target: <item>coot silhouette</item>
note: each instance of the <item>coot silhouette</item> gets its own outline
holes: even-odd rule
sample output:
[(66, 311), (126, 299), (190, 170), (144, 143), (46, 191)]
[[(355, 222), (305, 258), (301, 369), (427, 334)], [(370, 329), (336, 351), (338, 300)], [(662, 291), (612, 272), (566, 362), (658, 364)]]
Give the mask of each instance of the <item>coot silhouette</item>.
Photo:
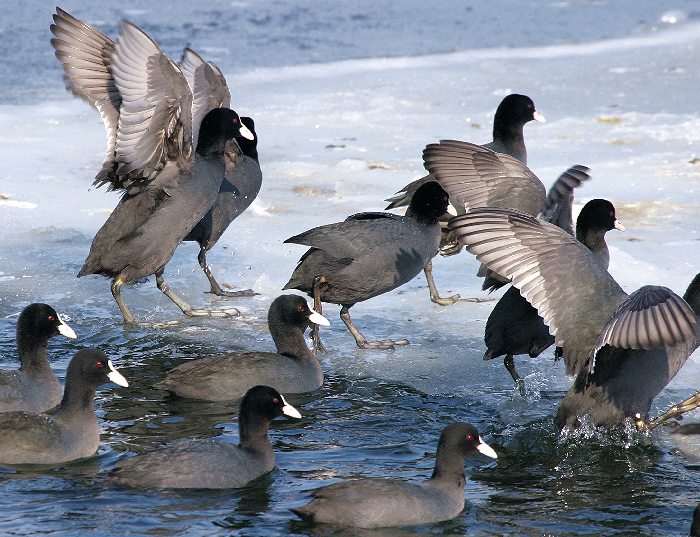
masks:
[(697, 332), (697, 315), (700, 310), (700, 275), (696, 276), (682, 298), (666, 287), (646, 285), (628, 296), (588, 248), (559, 228), (522, 213), (505, 209), (486, 208), (472, 211), (449, 222), (457, 238), (489, 268), (510, 279), (544, 319), (562, 352), (568, 371), (576, 373), (575, 382), (559, 406), (554, 422), (560, 427), (576, 428), (585, 420), (597, 426), (616, 427), (637, 416), (647, 418), (652, 401), (676, 374), (699, 343)]
[(99, 427), (93, 404), (96, 389), (101, 385), (110, 382), (126, 387), (129, 382), (117, 371), (104, 353), (98, 349), (81, 349), (72, 359), (67, 368), (64, 394), (58, 408), (50, 413), (34, 414), (23, 412), (0, 413), (0, 464), (14, 465), (35, 464), (57, 464), (91, 456), (96, 452), (99, 444)]
[(21, 365), (20, 369), (11, 371), (7, 370), (0, 371), (0, 412), (21, 411), (31, 413), (38, 413), (53, 408), (61, 401), (61, 386), (49, 363), (47, 354), (48, 340), (54, 336), (61, 335), (74, 340), (77, 336), (72, 328), (68, 326), (57, 312), (48, 304), (34, 303), (25, 307), (18, 318), (16, 332), (17, 350)]
[[(350, 320), (349, 310), (353, 305), (392, 290), (413, 279), (437, 253), (440, 236), (439, 218), (445, 212), (448, 202), (447, 194), (436, 182), (432, 181), (421, 186), (414, 195), (405, 216), (379, 212), (358, 213), (342, 222), (321, 226), (292, 237), (283, 242), (311, 246), (302, 257), (284, 289), (299, 289), (314, 297), (314, 308), (321, 313), (321, 302), (328, 302), (342, 305), (340, 315), (360, 348), (391, 348), (395, 345), (407, 344), (408, 340), (367, 341)], [(314, 351), (321, 348), (317, 333), (313, 331)]]
[(311, 491), (314, 499), (304, 507), (291, 510), (301, 518), (312, 523), (326, 523), (354, 527), (371, 528), (425, 524), (446, 520), (456, 517), (464, 508), (464, 489), (466, 482), (464, 471), (464, 459), (478, 452), (495, 459), (497, 455), (489, 445), (482, 441), (476, 428), (470, 424), (458, 422), (445, 427), (439, 439), (433, 476), (423, 482), (413, 483), (396, 479), (360, 479), (343, 481)]
[[(112, 278), (111, 291), (126, 322), (134, 322), (133, 317), (121, 296), (121, 285), (155, 274), (158, 288), (187, 315), (208, 315), (229, 316), (233, 311), (196, 310), (171, 291), (163, 277), (164, 269), (178, 245), (214, 204), (225, 174), (224, 150), (226, 142), (237, 136), (253, 137), (233, 110), (226, 108), (211, 108), (211, 92), (193, 92), (180, 68), (166, 56), (149, 36), (129, 22), (122, 22), (120, 37), (116, 44), (104, 34), (57, 8), (51, 30), (55, 36), (51, 41), (57, 57), (63, 66), (69, 89), (95, 106), (101, 114), (108, 136), (107, 155), (94, 184), (124, 191), (121, 200), (93, 240), (88, 258), (78, 275), (98, 274)], [(211, 80), (217, 78), (212, 67), (204, 64), (212, 73)]]
[(115, 480), (129, 486), (143, 488), (202, 488), (213, 489), (238, 488), (271, 471), (275, 465), (275, 455), (268, 437), (269, 425), (274, 418), (284, 415), (296, 418), (302, 417), (297, 409), (287, 403), (281, 394), (269, 386), (253, 386), (241, 401), (239, 415), (239, 430), (240, 442), (238, 446), (212, 440), (186, 440), (130, 458), (120, 463), (112, 475)]
[(305, 298), (295, 295), (282, 295), (273, 300), (268, 312), (268, 325), (276, 347), (277, 353), (260, 351), (238, 352), (193, 360), (182, 364), (172, 369), (164, 380), (154, 385), (179, 396), (207, 400), (226, 400), (239, 399), (254, 385), (265, 384), (285, 393), (301, 393), (313, 391), (323, 384), (323, 372), (318, 360), (308, 347), (303, 334), (311, 323), (328, 326), (329, 322), (321, 315), (309, 308)]

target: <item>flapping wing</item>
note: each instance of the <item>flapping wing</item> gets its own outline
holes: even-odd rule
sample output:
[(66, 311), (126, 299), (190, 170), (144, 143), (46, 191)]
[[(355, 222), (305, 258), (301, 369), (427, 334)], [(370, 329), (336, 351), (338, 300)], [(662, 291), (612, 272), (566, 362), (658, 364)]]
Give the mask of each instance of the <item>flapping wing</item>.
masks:
[(117, 174), (153, 179), (164, 166), (167, 160), (177, 160), (179, 168), (185, 171), (191, 165), (194, 155), (192, 143), (192, 94), (185, 78), (177, 66), (163, 53), (155, 42), (139, 28), (126, 21), (122, 23), (120, 36), (112, 58), (112, 74), (122, 99), (116, 145), (116, 160), (119, 165)]
[(50, 27), (54, 37), (50, 40), (57, 58), (62, 64), (68, 89), (97, 108), (102, 118), (107, 134), (107, 148), (104, 162), (93, 184), (99, 187), (107, 183), (112, 183), (111, 189), (119, 187), (114, 171), (114, 160), (121, 99), (110, 70), (115, 44), (111, 39), (96, 29), (75, 18), (60, 8), (56, 8), (56, 13), (53, 17), (54, 23)]
[(437, 144), (428, 144), (423, 153), (424, 166), (449, 194), (452, 204), (467, 205), (471, 209), (481, 207), (493, 207), (510, 208), (534, 215), (540, 214), (545, 197), (545, 189), (538, 177), (526, 166), (516, 159), (508, 155), (497, 153), (478, 145), (467, 142), (448, 140), (442, 140)]
[(543, 219), (563, 229), (572, 236), (574, 232), (572, 213), (573, 190), (578, 187), (584, 182), (590, 179), (589, 173), (590, 169), (581, 165), (575, 165), (567, 170), (559, 176), (550, 189), (544, 202), (541, 215)]
[(589, 365), (589, 373), (593, 372), (598, 351), (606, 345), (618, 348), (637, 349), (648, 349), (664, 346), (674, 346), (696, 337), (696, 316), (692, 308), (682, 298), (666, 287), (658, 286), (644, 286), (630, 295), (626, 300), (621, 303), (605, 326), (597, 339)]
[(225, 78), (216, 65), (207, 62), (191, 49), (185, 48), (179, 66), (187, 81), (192, 92), (192, 133), (193, 147), (197, 148), (199, 129), (203, 118), (210, 110), (223, 106), (227, 108), (230, 104), (230, 93)]
[(556, 345), (562, 348), (569, 373), (577, 373), (595, 346), (598, 336), (615, 310), (626, 299), (626, 294), (587, 248), (566, 232), (555, 226), (538, 220), (532, 216), (506, 209), (486, 208), (473, 210), (465, 215), (452, 218), (448, 224), (457, 239), (487, 267), (510, 280), (536, 309), (555, 338)]

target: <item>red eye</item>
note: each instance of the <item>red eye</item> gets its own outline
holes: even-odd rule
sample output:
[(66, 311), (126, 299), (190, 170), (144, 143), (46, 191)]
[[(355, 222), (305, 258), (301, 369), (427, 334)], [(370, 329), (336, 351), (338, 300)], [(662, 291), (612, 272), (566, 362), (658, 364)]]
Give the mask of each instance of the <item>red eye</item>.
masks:
[(296, 308), (298, 312), (304, 312), (305, 310), (304, 306), (299, 306)]
[(233, 124), (236, 125), (240, 122), (239, 121), (236, 117), (236, 119), (233, 119)]
[(103, 361), (98, 361), (94, 364), (99, 368), (103, 368), (106, 367), (107, 364)]
[(273, 400), (274, 405), (275, 404), (279, 404), (281, 402), (280, 399), (275, 397)]
[(472, 442), (474, 439), (473, 435), (469, 434), (471, 435), (467, 435), (466, 438), (468, 442)]
[(48, 318), (49, 321), (54, 321), (55, 319), (56, 318), (52, 315), (49, 315)]

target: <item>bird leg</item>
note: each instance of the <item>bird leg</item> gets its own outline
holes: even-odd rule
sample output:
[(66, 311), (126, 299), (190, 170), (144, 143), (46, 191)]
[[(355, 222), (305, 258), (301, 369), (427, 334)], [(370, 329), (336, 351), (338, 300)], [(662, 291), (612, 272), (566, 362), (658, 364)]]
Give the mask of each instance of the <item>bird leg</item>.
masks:
[(172, 291), (170, 289), (163, 277), (163, 269), (155, 273), (156, 277), (156, 281), (158, 289), (174, 302), (186, 316), (201, 316), (222, 317), (227, 318), (233, 316), (239, 315), (240, 313), (236, 308), (231, 308), (224, 310), (210, 310), (206, 309), (195, 310), (186, 302)]
[(111, 291), (114, 298), (123, 316), (124, 323), (134, 323), (134, 318), (130, 312), (126, 304), (122, 298), (120, 292), (121, 287), (123, 284), (125, 282), (118, 277), (115, 277), (111, 285)]
[(512, 354), (507, 354), (504, 359), (504, 365), (510, 374), (516, 385), (519, 389), (520, 395), (524, 398), (526, 394), (524, 381), (516, 371), (513, 356)]
[(227, 297), (251, 297), (259, 294), (250, 289), (235, 291), (224, 291), (220, 286), (213, 275), (206, 261), (206, 247), (201, 247), (198, 257), (199, 264), (210, 283), (211, 289), (209, 292), (218, 296)]
[(358, 347), (364, 349), (368, 348), (377, 349), (385, 349), (383, 350), (393, 349), (395, 345), (408, 345), (409, 341), (405, 339), (393, 340), (367, 341), (366, 339), (355, 326), (352, 321), (349, 314), (349, 307), (343, 305), (340, 312), (340, 316), (344, 323), (355, 339)]
[(673, 418), (682, 419), (682, 414), (691, 411), (700, 406), (700, 390), (687, 399), (671, 407), (664, 413), (652, 421), (647, 421), (637, 414), (635, 418), (635, 423), (637, 430), (642, 432), (652, 430), (660, 425), (679, 426), (678, 422), (674, 420), (670, 423), (666, 423)]
[[(322, 314), (322, 304), (320, 296), (320, 286), (327, 281), (324, 275), (314, 277), (313, 286), (314, 310), (320, 314)], [(321, 341), (319, 331), (319, 325), (315, 323), (311, 323), (311, 333), (310, 335), (313, 343), (312, 350), (314, 356), (318, 353), (326, 353), (326, 350)]]
[(432, 261), (428, 261), (424, 268), (425, 275), (429, 289), (431, 301), (437, 304), (445, 306), (454, 304), (460, 297), (459, 293), (445, 298), (440, 296), (435, 284), (432, 272)]

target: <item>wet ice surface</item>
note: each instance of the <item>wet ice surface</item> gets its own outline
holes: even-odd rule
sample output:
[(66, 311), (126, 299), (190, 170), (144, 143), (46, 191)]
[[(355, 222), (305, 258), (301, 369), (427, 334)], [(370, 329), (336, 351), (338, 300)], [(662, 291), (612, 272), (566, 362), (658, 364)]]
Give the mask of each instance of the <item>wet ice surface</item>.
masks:
[[(410, 531), (469, 535), (534, 534), (629, 534), (631, 527), (646, 535), (686, 534), (699, 485), (697, 452), (662, 431), (646, 437), (633, 434), (591, 434), (575, 440), (560, 440), (550, 423), (558, 401), (539, 397), (541, 391), (565, 390), (571, 384), (549, 350), (537, 359), (515, 358), (528, 386), (528, 396), (521, 400), (499, 360), (483, 363), (483, 328), (493, 303), (460, 303), (448, 308), (431, 304), (422, 275), (404, 287), (351, 309), (356, 324), (370, 338), (407, 336), (413, 344), (392, 352), (357, 350), (332, 304), (323, 311), (333, 324), (322, 332), (328, 352), (322, 360), (329, 379), (319, 393), (289, 398), (305, 415), (300, 422), (278, 420), (270, 433), (278, 453), (278, 469), (252, 487), (240, 492), (133, 492), (110, 485), (107, 475), (119, 458), (182, 436), (220, 436), (226, 441), (237, 441), (231, 405), (171, 400), (149, 386), (180, 361), (227, 350), (273, 347), (265, 323), (267, 307), (286, 282), (305, 247), (281, 244), (286, 237), (359, 211), (382, 209), (383, 199), (423, 173), (420, 156), (425, 144), (445, 137), (488, 142), (494, 109), (506, 93), (530, 94), (549, 122), (525, 126), (530, 166), (548, 186), (567, 166), (578, 163), (591, 166), (593, 180), (577, 192), (577, 207), (597, 196), (612, 200), (628, 231), (608, 233), (612, 274), (627, 292), (653, 282), (682, 293), (700, 266), (698, 220), (700, 169), (695, 163), (700, 133), (696, 102), (699, 29), (689, 8), (686, 21), (657, 31), (660, 13), (619, 15), (604, 3), (546, 3), (545, 14), (562, 13), (540, 31), (509, 32), (506, 44), (492, 40), (513, 21), (508, 14), (498, 18), (496, 32), (474, 23), (491, 19), (477, 7), (469, 21), (480, 33), (458, 42), (439, 13), (404, 39), (395, 18), (366, 15), (380, 27), (376, 46), (352, 34), (353, 2), (333, 16), (298, 1), (288, 14), (266, 2), (236, 3), (236, 13), (262, 12), (281, 43), (292, 43), (294, 25), (287, 18), (318, 20), (300, 42), (311, 43), (308, 56), (301, 45), (273, 55), (275, 39), (249, 21), (195, 29), (155, 12), (64, 6), (115, 36), (117, 19), (124, 14), (141, 25), (174, 54), (185, 41), (221, 64), (232, 88), (234, 108), (257, 119), (264, 186), (253, 208), (237, 219), (208, 257), (218, 279), (235, 287), (254, 287), (259, 297), (226, 301), (204, 293), (208, 285), (197, 264), (195, 244), (181, 244), (166, 271), (167, 282), (195, 306), (239, 307), (241, 319), (187, 319), (156, 289), (154, 279), (124, 288), (123, 296), (139, 320), (152, 325), (124, 328), (104, 277), (76, 278), (94, 234), (118, 200), (117, 194), (89, 188), (103, 157), (105, 138), (98, 114), (63, 91), (47, 40), (48, 10), (36, 8), (25, 20), (42, 26), (27, 73), (48, 79), (30, 86), (28, 103), (24, 87), (11, 81), (0, 103), (0, 240), (0, 306), (3, 366), (14, 367), (14, 316), (30, 301), (48, 302), (67, 315), (80, 338), (74, 342), (51, 340), (50, 351), (60, 378), (76, 348), (101, 346), (132, 382), (132, 389), (101, 389), (97, 402), (106, 435), (98, 458), (39, 474), (2, 473), (5, 495), (0, 511), (2, 532), (70, 534), (94, 527), (97, 513), (105, 532), (140, 534), (309, 534), (309, 527), (293, 521), (287, 508), (304, 503), (303, 491), (334, 477), (396, 475), (414, 480), (430, 475), (438, 431), (451, 420), (472, 421), (499, 452), (499, 461), (469, 460), (466, 513), (453, 521)], [(440, 292), (482, 297), (475, 259), (464, 253), (433, 262)], [(696, 354), (652, 405), (655, 414), (699, 388), (700, 362)], [(241, 62), (230, 52), (229, 24), (246, 36)], [(426, 28), (440, 28), (447, 38), (431, 48), (418, 38)], [(589, 12), (603, 24), (582, 24), (568, 30), (566, 23)], [(262, 68), (252, 68), (252, 53), (260, 52)], [(224, 18), (190, 12), (182, 18)], [(365, 56), (401, 56), (393, 58), (344, 59)], [(151, 324), (178, 321), (163, 328)]]

